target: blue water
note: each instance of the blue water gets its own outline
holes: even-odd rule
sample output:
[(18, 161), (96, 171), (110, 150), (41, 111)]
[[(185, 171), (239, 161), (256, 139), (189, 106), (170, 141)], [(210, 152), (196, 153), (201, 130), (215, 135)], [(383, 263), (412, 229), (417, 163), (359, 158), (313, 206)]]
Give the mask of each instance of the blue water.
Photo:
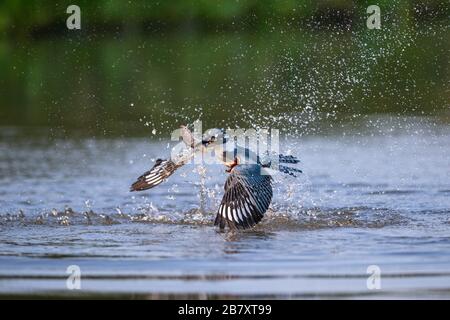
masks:
[[(141, 193), (131, 193), (127, 190), (135, 178), (149, 168), (155, 158), (169, 154), (168, 142), (145, 138), (58, 138), (45, 129), (0, 128), (0, 295), (35, 297), (64, 296), (108, 296), (153, 298), (270, 297), (299, 298), (450, 298), (450, 127), (433, 119), (409, 119), (406, 127), (386, 116), (376, 126), (337, 131), (326, 135), (305, 136), (286, 140), (283, 146), (301, 158), (304, 174), (297, 178), (277, 176), (273, 204), (262, 223), (252, 230), (236, 233), (219, 233), (212, 224), (226, 177), (223, 167), (207, 166), (204, 184), (197, 168), (189, 164), (157, 188)], [(75, 264), (81, 269), (81, 290), (68, 290), (66, 268)], [(380, 289), (367, 287), (367, 267), (375, 264), (380, 270)]]

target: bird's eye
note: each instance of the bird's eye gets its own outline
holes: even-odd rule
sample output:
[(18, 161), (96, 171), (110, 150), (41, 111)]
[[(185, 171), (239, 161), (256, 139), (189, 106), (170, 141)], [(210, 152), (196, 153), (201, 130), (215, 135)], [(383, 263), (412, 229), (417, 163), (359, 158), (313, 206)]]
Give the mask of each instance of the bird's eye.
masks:
[(212, 142), (214, 142), (216, 139), (215, 135), (214, 137), (213, 135), (210, 140)]

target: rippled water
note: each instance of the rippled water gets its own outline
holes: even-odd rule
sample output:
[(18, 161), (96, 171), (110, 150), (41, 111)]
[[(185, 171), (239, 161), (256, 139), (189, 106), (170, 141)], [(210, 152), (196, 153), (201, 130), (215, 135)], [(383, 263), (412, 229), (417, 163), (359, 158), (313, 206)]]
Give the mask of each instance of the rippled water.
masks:
[[(344, 131), (322, 136), (308, 136), (284, 142), (285, 149), (299, 156), (304, 174), (297, 179), (277, 176), (274, 202), (262, 223), (252, 230), (236, 233), (218, 232), (212, 225), (217, 205), (221, 198), (226, 172), (219, 166), (206, 167), (206, 178), (203, 185), (201, 171), (190, 164), (162, 185), (148, 192), (129, 193), (129, 186), (137, 176), (150, 167), (155, 158), (168, 154), (167, 141), (153, 141), (146, 138), (111, 138), (105, 139), (57, 138), (45, 130), (27, 131), (17, 128), (1, 128), (0, 136), (0, 295), (43, 296), (75, 295), (162, 298), (254, 297), (317, 298), (341, 297), (408, 298), (450, 297), (450, 128), (429, 119), (411, 119), (408, 127), (393, 125), (387, 117), (374, 128), (365, 123), (364, 130)], [(66, 269), (70, 264), (81, 267), (81, 290), (66, 290)], [(381, 269), (381, 289), (369, 290), (367, 286), (367, 267), (375, 264)]]

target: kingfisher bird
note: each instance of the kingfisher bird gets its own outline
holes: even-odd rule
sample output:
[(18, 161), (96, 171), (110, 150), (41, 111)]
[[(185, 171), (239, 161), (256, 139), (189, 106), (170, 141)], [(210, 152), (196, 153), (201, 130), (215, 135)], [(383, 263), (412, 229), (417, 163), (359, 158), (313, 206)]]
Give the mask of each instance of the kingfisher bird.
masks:
[[(157, 159), (151, 169), (140, 176), (131, 186), (130, 191), (141, 191), (153, 188), (163, 182), (177, 170), (191, 160), (195, 155), (215, 152), (218, 161), (226, 166), (229, 175), (225, 182), (223, 198), (217, 212), (214, 224), (222, 230), (226, 228), (233, 229), (249, 229), (259, 223), (268, 209), (273, 197), (272, 178), (274, 171), (271, 167), (271, 161), (268, 153), (260, 157), (253, 150), (232, 144), (227, 144), (229, 138), (223, 129), (210, 129), (206, 131), (201, 140), (195, 139), (188, 127), (182, 125), (180, 134), (185, 146), (181, 151), (167, 159)], [(278, 171), (295, 177), (303, 171), (299, 169), (282, 165), (282, 163), (295, 164), (300, 162), (297, 158), (291, 155), (284, 155), (278, 154)], [(226, 149), (225, 145), (232, 146), (232, 150)]]

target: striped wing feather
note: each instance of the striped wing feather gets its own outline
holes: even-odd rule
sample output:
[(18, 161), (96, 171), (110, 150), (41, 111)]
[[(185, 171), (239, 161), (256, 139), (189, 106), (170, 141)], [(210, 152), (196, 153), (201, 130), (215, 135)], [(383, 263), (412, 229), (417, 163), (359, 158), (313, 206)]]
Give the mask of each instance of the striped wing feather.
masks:
[(176, 169), (180, 167), (183, 164), (177, 165), (173, 161), (169, 160), (157, 159), (153, 167), (138, 178), (131, 186), (130, 191), (140, 191), (149, 189), (154, 187), (158, 185), (174, 173)]
[(269, 207), (273, 195), (270, 175), (260, 175), (260, 165), (238, 165), (232, 171), (225, 184), (225, 193), (217, 213), (215, 224), (224, 229), (226, 225), (231, 229), (247, 229), (252, 227), (260, 221)]

